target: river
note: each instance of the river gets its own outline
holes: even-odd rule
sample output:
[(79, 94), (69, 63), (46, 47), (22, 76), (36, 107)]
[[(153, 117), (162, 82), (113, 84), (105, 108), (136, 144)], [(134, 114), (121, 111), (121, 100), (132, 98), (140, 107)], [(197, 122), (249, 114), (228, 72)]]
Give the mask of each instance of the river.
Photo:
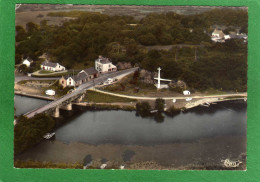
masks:
[[(186, 168), (190, 169), (190, 165), (201, 166), (206, 165), (211, 166), (214, 164), (221, 165), (220, 161), (226, 158), (245, 160), (246, 146), (246, 102), (242, 101), (228, 101), (209, 106), (209, 108), (201, 106), (179, 114), (173, 117), (164, 116), (164, 122), (157, 122), (152, 118), (144, 118), (137, 116), (135, 112), (123, 111), (88, 111), (84, 108), (78, 107), (74, 107), (72, 112), (62, 111), (63, 118), (66, 122), (55, 131), (56, 135), (55, 140), (51, 142), (45, 141), (23, 153), (18, 158), (22, 160), (33, 159), (31, 160), (62, 162), (81, 162), (87, 155), (91, 155), (93, 159), (97, 163), (104, 157), (114, 165), (123, 163), (127, 164), (129, 168), (140, 169), (146, 168), (151, 169), (177, 169)], [(15, 101), (16, 113), (19, 114), (26, 112), (33, 108), (38, 107), (49, 102), (42, 100), (19, 96), (15, 96)], [(146, 162), (151, 164), (145, 167)], [(30, 106), (24, 108), (25, 104)]]

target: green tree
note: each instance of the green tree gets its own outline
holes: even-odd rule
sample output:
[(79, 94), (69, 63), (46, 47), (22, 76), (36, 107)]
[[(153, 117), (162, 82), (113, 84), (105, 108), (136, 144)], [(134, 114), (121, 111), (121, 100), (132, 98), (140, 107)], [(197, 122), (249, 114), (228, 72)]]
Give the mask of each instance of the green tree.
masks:
[(158, 110), (159, 114), (160, 113), (164, 111), (165, 104), (165, 100), (160, 98), (157, 98), (155, 102), (155, 109)]
[(147, 102), (138, 102), (136, 105), (136, 110), (137, 114), (143, 117), (149, 116), (150, 114), (151, 107), (149, 103)]
[(153, 45), (157, 44), (157, 41), (155, 37), (152, 33), (147, 33), (149, 34), (139, 36), (138, 38), (139, 42), (143, 45), (148, 45), (146, 46)]

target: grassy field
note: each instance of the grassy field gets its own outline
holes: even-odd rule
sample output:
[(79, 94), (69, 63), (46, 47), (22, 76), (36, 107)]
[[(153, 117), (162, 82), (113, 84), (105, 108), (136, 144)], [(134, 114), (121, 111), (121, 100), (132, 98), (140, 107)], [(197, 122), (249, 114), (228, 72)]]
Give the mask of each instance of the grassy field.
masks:
[(42, 70), (37, 73), (41, 74), (44, 74), (55, 73), (52, 71)]
[(127, 102), (133, 102), (137, 101), (135, 99), (131, 99), (125, 98), (114, 96), (109, 95), (100, 93), (90, 90), (88, 90), (87, 93), (86, 98), (85, 96), (84, 101), (90, 102), (103, 103), (107, 103), (122, 102), (122, 103)]
[[(143, 83), (140, 81), (138, 81), (135, 83), (132, 82), (133, 74), (130, 74), (118, 82), (111, 85), (106, 86), (101, 88), (101, 90), (107, 91), (115, 93), (119, 93), (119, 94), (143, 96), (151, 92), (156, 92), (157, 90), (157, 89), (153, 84), (149, 84)], [(137, 92), (136, 90), (138, 87), (139, 91)]]
[[(59, 77), (69, 75), (74, 75), (72, 74), (76, 75), (79, 71), (73, 71), (75, 72), (71, 71), (66, 72), (60, 73), (59, 73), (47, 75), (32, 75), (32, 77), (46, 78), (53, 77)], [(45, 74), (47, 73), (43, 73), (41, 74)]]

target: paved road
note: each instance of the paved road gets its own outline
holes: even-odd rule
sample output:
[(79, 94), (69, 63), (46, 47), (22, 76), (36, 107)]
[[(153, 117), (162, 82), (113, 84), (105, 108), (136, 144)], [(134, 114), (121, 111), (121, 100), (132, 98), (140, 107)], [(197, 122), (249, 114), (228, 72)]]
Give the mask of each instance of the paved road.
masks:
[(74, 97), (97, 84), (105, 81), (109, 78), (114, 78), (120, 76), (129, 74), (137, 70), (139, 68), (137, 67), (135, 68), (128, 69), (126, 70), (120, 71), (104, 74), (99, 77), (79, 86), (75, 91), (60, 98), (46, 105), (29, 112), (24, 115), (28, 117), (29, 118), (34, 117), (36, 114), (44, 112), (59, 105), (60, 105), (67, 100)]

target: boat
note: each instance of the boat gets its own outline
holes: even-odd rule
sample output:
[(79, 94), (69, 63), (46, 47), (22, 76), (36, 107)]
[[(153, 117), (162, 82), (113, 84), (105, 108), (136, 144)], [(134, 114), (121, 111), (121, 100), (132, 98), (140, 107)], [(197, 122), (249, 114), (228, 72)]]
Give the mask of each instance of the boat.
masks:
[(45, 139), (49, 139), (52, 138), (55, 134), (56, 133), (48, 133), (42, 137)]
[(205, 104), (200, 104), (200, 106), (209, 107), (209, 105)]

